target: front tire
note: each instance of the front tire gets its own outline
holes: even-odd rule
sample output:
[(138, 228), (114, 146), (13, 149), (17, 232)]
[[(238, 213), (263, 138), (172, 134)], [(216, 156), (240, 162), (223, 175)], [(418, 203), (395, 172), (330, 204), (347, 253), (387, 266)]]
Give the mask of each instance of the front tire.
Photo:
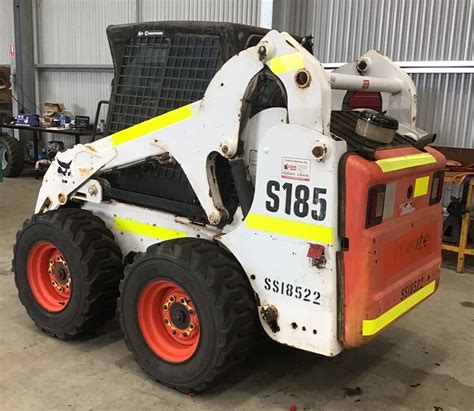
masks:
[(31, 318), (42, 331), (61, 339), (66, 339), (90, 333), (115, 315), (118, 286), (123, 274), (120, 249), (116, 245), (112, 234), (101, 220), (88, 211), (70, 208), (57, 210), (35, 215), (24, 223), (22, 230), (18, 231), (12, 264), (20, 300)]
[(202, 392), (246, 358), (252, 349), (258, 332), (256, 303), (248, 280), (239, 264), (230, 254), (211, 242), (197, 239), (175, 239), (151, 246), (146, 252), (137, 255), (133, 263), (125, 269), (125, 277), (120, 285), (121, 295), (119, 302), (120, 323), (128, 347), (144, 370), (155, 379), (182, 392), (191, 393)]

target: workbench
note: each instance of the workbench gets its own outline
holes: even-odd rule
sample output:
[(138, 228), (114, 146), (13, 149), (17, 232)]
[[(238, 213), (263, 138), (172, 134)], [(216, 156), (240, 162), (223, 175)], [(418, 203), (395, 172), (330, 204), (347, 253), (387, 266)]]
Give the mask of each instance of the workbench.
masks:
[(76, 137), (75, 138), (75, 144), (81, 144), (81, 138), (86, 136), (92, 139), (96, 136), (102, 136), (102, 132), (91, 129), (75, 128), (42, 127), (37, 127), (25, 126), (6, 124), (0, 124), (0, 129), (15, 129), (19, 130), (32, 132), (33, 141), (34, 161), (38, 161), (39, 157), (38, 143), (40, 139), (42, 133), (48, 133), (72, 136)]

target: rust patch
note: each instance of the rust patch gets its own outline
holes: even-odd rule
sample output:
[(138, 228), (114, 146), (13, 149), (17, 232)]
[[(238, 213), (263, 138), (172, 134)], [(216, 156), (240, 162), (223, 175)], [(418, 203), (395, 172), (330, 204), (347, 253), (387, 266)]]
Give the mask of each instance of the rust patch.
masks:
[(295, 73), (294, 80), (298, 87), (303, 89), (309, 87), (311, 83), (312, 79), (312, 78), (311, 74), (309, 70), (305, 68), (301, 68), (303, 69), (300, 69)]
[(93, 167), (82, 167), (84, 168), (79, 168), (79, 170), (81, 177), (86, 178), (87, 178), (91, 175), (93, 171)]
[(277, 308), (273, 305), (269, 305), (262, 306), (260, 311), (263, 319), (269, 326), (272, 332), (276, 333), (276, 332), (280, 331), (280, 328), (278, 324), (278, 312)]
[(86, 144), (85, 147), (91, 151), (93, 152), (97, 152), (97, 151), (94, 146), (90, 145), (91, 144)]
[(63, 205), (64, 204), (66, 203), (67, 199), (67, 198), (66, 194), (61, 192), (61, 193), (58, 194), (58, 202)]
[(50, 207), (52, 203), (52, 199), (49, 195), (44, 201), (42, 206), (41, 207), (39, 213), (42, 213), (47, 211)]

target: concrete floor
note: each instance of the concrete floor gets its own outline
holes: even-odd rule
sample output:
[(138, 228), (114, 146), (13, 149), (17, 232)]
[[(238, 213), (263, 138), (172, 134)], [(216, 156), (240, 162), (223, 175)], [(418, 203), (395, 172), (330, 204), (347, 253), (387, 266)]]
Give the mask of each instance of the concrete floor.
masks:
[[(112, 322), (93, 339), (70, 342), (62, 342), (49, 337), (37, 330), (18, 301), (10, 266), (15, 232), (32, 212), (40, 182), (23, 177), (5, 180), (0, 186), (0, 410), (49, 409), (83, 410), (192, 409), (204, 410), (221, 409), (259, 410), (264, 409), (288, 410), (293, 404), (299, 409), (362, 409), (373, 410), (390, 409), (463, 410), (474, 409), (474, 270), (470, 269), (464, 274), (455, 274), (451, 269), (443, 268), (442, 283), (438, 293), (366, 346), (330, 359), (272, 343), (260, 348), (248, 363), (208, 393), (192, 397), (178, 393), (148, 379), (134, 361), (124, 344), (116, 321)], [(361, 388), (359, 395), (348, 395), (348, 389)]]

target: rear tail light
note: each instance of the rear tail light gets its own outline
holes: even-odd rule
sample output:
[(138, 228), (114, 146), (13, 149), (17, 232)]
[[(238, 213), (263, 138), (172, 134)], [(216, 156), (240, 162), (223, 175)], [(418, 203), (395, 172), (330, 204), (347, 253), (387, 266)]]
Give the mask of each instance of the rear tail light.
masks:
[(370, 187), (368, 195), (367, 211), (366, 224), (366, 228), (372, 227), (381, 223), (383, 219), (385, 196), (386, 184), (381, 184)]
[(372, 109), (378, 112), (382, 112), (382, 98), (380, 92), (368, 91), (348, 91), (345, 96), (343, 102), (343, 110), (348, 111), (359, 109)]
[(429, 204), (431, 205), (440, 202), (440, 201), (442, 197), (443, 189), (444, 175), (444, 171), (439, 171), (433, 174), (433, 181), (431, 186), (430, 199)]

